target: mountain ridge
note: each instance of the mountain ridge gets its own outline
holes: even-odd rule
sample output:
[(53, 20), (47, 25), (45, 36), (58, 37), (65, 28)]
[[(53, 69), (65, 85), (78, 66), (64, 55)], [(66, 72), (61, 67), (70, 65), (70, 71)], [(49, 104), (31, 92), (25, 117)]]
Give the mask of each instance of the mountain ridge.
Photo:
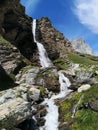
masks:
[(86, 54), (94, 55), (94, 53), (92, 49), (89, 44), (86, 43), (84, 39), (80, 38), (76, 38), (78, 39), (74, 39), (70, 40), (70, 41), (72, 45), (75, 50), (76, 51), (81, 53)]

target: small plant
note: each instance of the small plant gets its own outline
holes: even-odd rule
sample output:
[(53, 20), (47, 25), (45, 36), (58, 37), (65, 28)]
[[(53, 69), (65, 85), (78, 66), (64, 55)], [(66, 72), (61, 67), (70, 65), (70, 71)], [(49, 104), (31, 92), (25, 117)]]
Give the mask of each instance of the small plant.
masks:
[(10, 42), (9, 42), (0, 35), (0, 43), (1, 43), (8, 47), (9, 48), (13, 47), (12, 46)]
[(16, 115), (11, 113), (9, 115), (11, 116), (6, 116), (6, 118), (0, 121), (0, 130), (4, 128), (7, 130), (15, 130), (15, 126), (16, 124), (15, 119), (16, 121)]

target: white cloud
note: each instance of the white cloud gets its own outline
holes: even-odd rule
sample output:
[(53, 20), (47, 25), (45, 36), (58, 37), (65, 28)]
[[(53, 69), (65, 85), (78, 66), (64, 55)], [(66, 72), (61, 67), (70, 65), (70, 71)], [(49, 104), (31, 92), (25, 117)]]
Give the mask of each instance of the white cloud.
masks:
[(36, 8), (40, 1), (41, 0), (21, 0), (21, 3), (25, 6), (26, 10), (26, 13), (30, 15), (30, 14), (34, 13)]
[(93, 33), (98, 34), (98, 0), (75, 0), (75, 8), (74, 9), (75, 13), (82, 24), (86, 25)]

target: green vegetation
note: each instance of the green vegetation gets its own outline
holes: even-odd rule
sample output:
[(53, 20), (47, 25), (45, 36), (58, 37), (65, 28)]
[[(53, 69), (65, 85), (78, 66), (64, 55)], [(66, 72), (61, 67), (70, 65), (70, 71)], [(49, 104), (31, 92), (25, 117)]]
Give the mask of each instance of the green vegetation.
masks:
[(44, 87), (39, 87), (41, 94), (41, 96), (45, 96), (46, 92), (46, 88)]
[(74, 93), (74, 95), (70, 98), (65, 99), (61, 104), (60, 108), (60, 112), (62, 116), (62, 117), (61, 121), (65, 122), (69, 120), (70, 120), (71, 116), (72, 116), (72, 112), (74, 107), (78, 102), (82, 94), (80, 93), (76, 93), (78, 92)]
[(27, 66), (22, 68), (23, 73), (24, 73), (29, 70), (35, 67), (31, 65), (29, 65)]
[(98, 65), (98, 60), (94, 60), (96, 59), (96, 57), (87, 55), (81, 55), (73, 53), (69, 53), (68, 56), (69, 60), (70, 60), (75, 63), (86, 65), (89, 65), (87, 66), (92, 65)]
[(98, 76), (93, 77), (97, 80), (95, 81), (98, 81)]
[(9, 48), (13, 47), (12, 46), (11, 43), (6, 40), (0, 35), (0, 43), (1, 43), (8, 47)]
[(94, 85), (88, 90), (83, 92), (84, 97), (83, 98), (81, 103), (93, 101), (92, 100), (98, 99), (98, 85)]
[(11, 112), (10, 117), (6, 116), (6, 118), (4, 120), (0, 121), (0, 130), (4, 128), (8, 130), (15, 130), (15, 124), (16, 126), (15, 119), (16, 121), (16, 117), (15, 113), (13, 117)]
[(79, 110), (76, 114), (76, 117), (75, 115), (76, 120), (73, 124), (71, 128), (73, 130), (97, 130), (98, 128), (98, 113), (93, 111), (89, 109), (84, 110), (86, 109), (81, 109), (83, 110)]
[(98, 71), (98, 65), (95, 65), (93, 69), (93, 72)]
[(33, 63), (25, 57), (23, 56), (21, 57), (24, 63), (26, 63), (26, 65), (32, 65)]
[(67, 65), (66, 60), (62, 59), (57, 59), (52, 63), (55, 63), (53, 64), (59, 68), (60, 69), (64, 69), (65, 71), (68, 67), (68, 63)]
[[(78, 102), (82, 95), (82, 98), (80, 102), (77, 107), (77, 109), (79, 108), (85, 103), (98, 99), (98, 85), (93, 85), (89, 90), (79, 93), (75, 92), (73, 96), (64, 100), (61, 104), (60, 109), (61, 116), (60, 119), (61, 122), (67, 122), (65, 121), (69, 122), (71, 120), (72, 112), (72, 111), (74, 107)], [(93, 129), (97, 130), (98, 126), (98, 112), (96, 112), (89, 108), (87, 109), (81, 108), (83, 109), (78, 110), (75, 115), (74, 121), (73, 121), (71, 126), (70, 124), (70, 129), (73, 130), (95, 130)]]

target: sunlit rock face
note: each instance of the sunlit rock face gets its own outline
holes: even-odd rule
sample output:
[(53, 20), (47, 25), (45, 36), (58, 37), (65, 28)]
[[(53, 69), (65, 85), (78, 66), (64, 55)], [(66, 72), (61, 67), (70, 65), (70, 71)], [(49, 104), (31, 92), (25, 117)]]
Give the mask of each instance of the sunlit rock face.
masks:
[(75, 50), (76, 51), (81, 53), (86, 54), (94, 55), (93, 51), (89, 45), (81, 38), (77, 39), (75, 39), (71, 40), (71, 43), (73, 47)]
[(63, 55), (67, 52), (70, 51), (72, 51), (72, 47), (70, 42), (67, 38), (66, 39), (62, 33), (61, 33), (56, 29), (55, 29), (51, 23), (52, 22), (48, 19), (50, 18), (44, 17), (41, 18), (37, 20), (36, 36), (37, 41), (41, 42), (41, 44), (42, 42), (44, 46), (48, 53), (48, 55), (50, 58), (50, 59), (54, 60), (58, 58), (58, 57), (62, 57), (62, 58), (66, 56), (67, 55)]

